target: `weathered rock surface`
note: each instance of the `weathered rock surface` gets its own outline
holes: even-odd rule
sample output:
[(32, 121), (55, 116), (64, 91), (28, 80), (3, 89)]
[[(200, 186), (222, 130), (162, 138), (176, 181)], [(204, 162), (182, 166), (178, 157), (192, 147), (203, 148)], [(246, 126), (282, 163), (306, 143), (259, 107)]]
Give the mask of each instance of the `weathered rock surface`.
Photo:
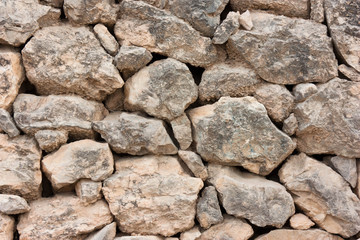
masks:
[(201, 227), (207, 229), (213, 225), (216, 224), (220, 223), (224, 220), (223, 219), (222, 213), (220, 208), (215, 187), (211, 186), (208, 186), (203, 190), (197, 204), (197, 212), (196, 217)]
[(316, 224), (310, 220), (306, 215), (299, 213), (294, 215), (290, 218), (290, 226), (295, 229), (300, 230), (304, 230), (308, 229)]
[(114, 112), (107, 116), (104, 120), (92, 123), (94, 130), (100, 133), (102, 137), (106, 140), (114, 151), (118, 153), (127, 153), (133, 155), (158, 154), (158, 155), (165, 154), (176, 154), (177, 150), (165, 128), (163, 120), (145, 117), (135, 113), (119, 112)]
[(227, 44), (228, 52), (232, 54), (237, 54), (237, 58), (242, 58), (251, 64), (261, 78), (269, 82), (280, 84), (296, 84), (304, 82), (325, 82), (337, 76), (337, 62), (331, 44), (331, 40), (327, 35), (327, 29), (324, 25), (310, 21), (296, 18), (290, 18), (283, 16), (278, 16), (261, 12), (251, 12), (254, 28), (250, 31), (239, 31), (230, 37)]
[(316, 85), (312, 83), (302, 83), (295, 86), (292, 91), (296, 102), (302, 102), (304, 101), (312, 95), (316, 93), (317, 93), (318, 89)]
[(115, 56), (117, 53), (119, 49), (119, 45), (115, 38), (109, 31), (106, 26), (103, 26), (105, 25), (98, 23), (100, 24), (95, 25), (93, 29), (96, 36), (104, 48), (110, 55)]
[(15, 1), (11, 0), (2, 0), (0, 3), (0, 44), (7, 44), (12, 45), (17, 47), (25, 43), (38, 29), (47, 25), (52, 22), (54, 22), (59, 18), (61, 13), (60, 10), (52, 8), (48, 6), (41, 5), (37, 0), (19, 0)]
[(114, 222), (106, 226), (100, 230), (89, 235), (85, 240), (114, 240), (116, 233), (116, 223)]
[(344, 237), (349, 237), (354, 235), (360, 231), (360, 201), (352, 191), (346, 181), (338, 174), (329, 167), (324, 164), (301, 153), (300, 155), (291, 156), (279, 171), (280, 180), (292, 194), (296, 205), (317, 224), (328, 232), (338, 234)]
[(9, 240), (13, 240), (13, 237), (15, 229), (15, 219), (12, 217), (0, 213), (0, 239)]
[(89, 204), (93, 203), (100, 199), (101, 199), (102, 195), (101, 194), (102, 183), (100, 182), (95, 182), (91, 180), (87, 179), (82, 179), (76, 183), (75, 188), (76, 193), (83, 203), (88, 205)]
[(248, 10), (245, 11), (245, 12), (240, 15), (239, 22), (241, 26), (247, 30), (251, 30), (253, 27), (253, 25), (250, 11)]
[(49, 239), (68, 240), (72, 240), (83, 239), (83, 234), (87, 234), (108, 224), (111, 223), (113, 218), (105, 201), (101, 200), (89, 206), (84, 206), (78, 197), (71, 195), (60, 194), (50, 198), (42, 198), (30, 203), (31, 211), (20, 216), (17, 228), (20, 235), (20, 239), (35, 240), (45, 240)]
[(334, 156), (336, 157), (327, 157), (324, 159), (324, 163), (331, 167), (331, 168), (337, 172), (349, 183), (352, 188), (355, 188), (357, 181), (356, 158), (347, 158), (339, 156)]
[(57, 8), (62, 8), (64, 0), (40, 0), (40, 2), (41, 4), (51, 6)]
[(106, 143), (99, 143), (89, 139), (85, 139), (64, 145), (57, 151), (44, 157), (42, 161), (42, 170), (51, 182), (54, 189), (58, 190), (74, 183), (79, 179), (86, 178), (96, 181), (102, 181), (112, 174), (114, 166), (114, 159), (108, 144)]
[(196, 240), (201, 234), (201, 232), (200, 232), (198, 227), (196, 226), (191, 229), (181, 233), (180, 236), (180, 240)]
[(315, 240), (313, 239), (320, 240), (342, 240), (342, 238), (334, 235), (332, 235), (324, 231), (318, 229), (300, 230), (296, 230), (281, 229), (277, 230), (274, 230), (269, 233), (256, 238), (256, 240)]
[(296, 131), (298, 127), (298, 123), (296, 118), (294, 114), (292, 113), (291, 113), (288, 118), (284, 120), (282, 130), (290, 136), (292, 136)]
[(192, 134), (191, 123), (186, 114), (185, 113), (180, 116), (174, 119), (170, 122), (174, 135), (179, 144), (181, 149), (185, 150), (189, 148), (192, 142)]
[(200, 178), (204, 181), (207, 179), (208, 175), (208, 174), (207, 170), (202, 161), (200, 156), (194, 152), (190, 151), (186, 151), (180, 150), (178, 152), (179, 157), (184, 161), (187, 166), (192, 172), (195, 176), (196, 177)]
[(19, 214), (27, 212), (31, 209), (25, 199), (16, 195), (2, 194), (0, 194), (0, 213), (6, 214), (8, 215)]
[(215, 44), (224, 44), (235, 31), (239, 29), (240, 25), (239, 21), (240, 17), (240, 16), (239, 12), (231, 12), (233, 11), (229, 12), (226, 18), (217, 28), (214, 34), (212, 41)]
[(243, 172), (234, 167), (209, 164), (208, 170), (209, 172), (209, 182), (214, 185), (219, 195), (220, 200), (227, 213), (239, 217), (246, 218), (253, 224), (261, 227), (268, 226), (274, 226), (280, 228), (284, 225), (288, 218), (295, 213), (295, 209), (293, 200), (291, 196), (282, 185), (276, 182), (268, 180), (264, 178), (254, 174)]
[(117, 237), (113, 240), (163, 240), (163, 238), (162, 237), (154, 236), (142, 236), (138, 235), (140, 236), (127, 236)]
[(310, 19), (315, 21), (319, 23), (320, 23), (324, 22), (325, 18), (324, 4), (324, 0), (310, 0)]
[(119, 89), (118, 89), (113, 93), (107, 97), (105, 101), (105, 105), (108, 110), (112, 112), (116, 111), (120, 111), (124, 109), (124, 101), (125, 97), (124, 93), (123, 88)]
[(142, 157), (123, 158), (116, 162), (116, 173), (104, 181), (103, 188), (103, 193), (110, 206), (111, 211), (117, 220), (118, 226), (122, 232), (139, 234), (144, 235), (153, 235), (160, 234), (164, 236), (171, 236), (177, 233), (189, 229), (194, 225), (194, 221), (196, 210), (196, 202), (198, 193), (203, 186), (201, 179), (191, 177), (185, 173), (176, 157), (168, 156), (153, 156), (150, 155)]
[(344, 64), (343, 64), (339, 66), (339, 71), (342, 73), (351, 80), (353, 81), (360, 82), (360, 72), (355, 70), (355, 69), (352, 68), (347, 66)]
[(357, 184), (355, 189), (355, 193), (358, 197), (360, 200), (360, 160), (358, 159), (356, 164), (357, 168), (358, 177), (357, 178)]
[(36, 132), (34, 136), (38, 143), (41, 149), (46, 151), (47, 152), (51, 152), (56, 150), (62, 145), (66, 143), (68, 139), (68, 132), (67, 132), (63, 130), (57, 131), (59, 130), (40, 130)]
[(230, 165), (241, 166), (254, 173), (263, 175), (267, 175), (287, 157), (295, 149), (295, 144), (287, 135), (276, 128), (267, 115), (266, 108), (252, 97), (236, 98), (223, 97), (216, 103), (211, 105), (207, 105), (190, 110), (188, 113), (193, 125), (194, 135), (194, 139), (197, 151), (203, 159), (209, 162)]
[(15, 137), (19, 135), (20, 133), (20, 131), (18, 130), (16, 125), (8, 111), (4, 109), (0, 108), (0, 129), (2, 130), (6, 133), (11, 137)]
[(31, 83), (35, 85), (38, 93), (44, 95), (73, 93), (90, 99), (103, 100), (109, 94), (113, 93), (117, 88), (121, 88), (124, 83), (118, 71), (112, 62), (113, 58), (107, 54), (95, 36), (88, 27), (74, 27), (70, 25), (62, 25), (44, 28), (36, 32), (34, 36), (26, 45), (22, 51), (22, 55), (27, 77)]
[(308, 154), (333, 154), (350, 158), (356, 158), (360, 157), (360, 113), (358, 110), (360, 107), (360, 83), (338, 79), (333, 79), (327, 83), (318, 85), (318, 92), (310, 97), (305, 101), (296, 105), (294, 112), (298, 122), (299, 126), (296, 134), (298, 147), (299, 150)]
[(40, 168), (41, 151), (38, 147), (34, 138), (27, 136), (19, 136), (11, 138), (4, 134), (0, 134), (0, 192), (4, 194), (11, 194), (18, 195), (28, 200), (32, 200), (41, 197), (41, 184), (42, 178)]
[(77, 96), (61, 96), (51, 95), (46, 97), (42, 97), (29, 94), (19, 94), (14, 104), (14, 119), (18, 127), (27, 134), (33, 135), (40, 130), (63, 130), (69, 133), (69, 136), (75, 138), (93, 138), (95, 134), (91, 127), (91, 121), (101, 121), (108, 113), (103, 104), (93, 101), (89, 101)]

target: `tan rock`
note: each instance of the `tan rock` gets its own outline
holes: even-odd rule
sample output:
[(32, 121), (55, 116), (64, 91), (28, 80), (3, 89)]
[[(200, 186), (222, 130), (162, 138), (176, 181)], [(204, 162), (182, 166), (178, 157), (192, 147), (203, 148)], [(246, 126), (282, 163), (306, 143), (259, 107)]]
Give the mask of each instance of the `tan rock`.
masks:
[(218, 201), (217, 194), (215, 187), (211, 186), (208, 186), (202, 191), (201, 196), (198, 200), (197, 207), (197, 212), (196, 217), (202, 228), (208, 229), (212, 225), (220, 223), (223, 221), (223, 218), (219, 203)]
[(250, 11), (248, 10), (245, 11), (245, 12), (240, 15), (239, 22), (242, 27), (247, 30), (251, 30), (253, 28), (253, 24)]
[(358, 197), (360, 200), (360, 160), (358, 159), (357, 158), (356, 167), (358, 175), (357, 180), (357, 184), (355, 189), (355, 193)]
[(116, 223), (114, 222), (108, 225), (107, 225), (98, 231), (93, 233), (88, 236), (85, 240), (114, 240), (116, 233)]
[(34, 136), (38, 143), (40, 148), (45, 151), (47, 152), (51, 152), (56, 150), (62, 145), (66, 143), (68, 139), (68, 132), (63, 130), (58, 131), (56, 130), (40, 130), (36, 132)]
[(202, 161), (200, 156), (194, 152), (190, 151), (186, 151), (180, 150), (178, 152), (179, 157), (184, 161), (187, 166), (192, 172), (195, 176), (196, 177), (200, 178), (204, 181), (207, 179), (208, 175), (208, 174), (207, 170)]
[(312, 95), (316, 93), (317, 93), (318, 89), (316, 85), (312, 83), (300, 83), (302, 84), (297, 84), (293, 89), (292, 91), (296, 102), (302, 102), (304, 101)]
[(113, 240), (163, 240), (163, 238), (158, 236), (125, 236), (121, 237), (117, 237)]
[(31, 210), (27, 213), (20, 215), (19, 222), (17, 226), (17, 229), (20, 235), (20, 239), (35, 240), (46, 240), (50, 239), (67, 240), (73, 240), (84, 239), (83, 235), (89, 233), (106, 225), (112, 222), (113, 218), (109, 210), (108, 206), (104, 200), (100, 200), (93, 204), (88, 206), (83, 205), (78, 197), (67, 194), (60, 194), (50, 198), (42, 198), (30, 203)]
[(13, 237), (15, 229), (15, 219), (12, 217), (0, 213), (0, 239), (9, 240), (13, 240)]
[(180, 116), (174, 119), (170, 122), (174, 135), (179, 144), (181, 149), (185, 150), (189, 148), (192, 142), (192, 134), (191, 123), (186, 114), (185, 113)]
[(334, 235), (332, 235), (324, 231), (318, 229), (300, 230), (294, 230), (281, 229), (277, 230), (274, 230), (269, 233), (256, 238), (256, 240), (315, 240), (313, 239), (320, 240), (342, 240), (342, 238)]
[(41, 151), (38, 147), (34, 138), (24, 135), (11, 138), (4, 134), (0, 134), (0, 192), (4, 194), (11, 194), (18, 195), (28, 200), (33, 200), (41, 196), (41, 184), (42, 178), (40, 169)]
[(100, 199), (101, 199), (102, 195), (101, 193), (102, 183), (100, 182), (95, 182), (91, 180), (87, 179), (81, 179), (81, 180), (77, 182), (75, 186), (75, 190), (77, 195), (81, 200), (84, 204), (90, 204), (95, 202)]
[(8, 137), (15, 137), (19, 135), (20, 133), (20, 132), (17, 128), (13, 119), (7, 110), (0, 108), (0, 129), (2, 130), (10, 136)]
[(354, 68), (349, 67), (344, 64), (341, 64), (339, 67), (339, 71), (342, 73), (351, 80), (353, 81), (360, 82), (360, 72), (355, 70)]
[(283, 131), (290, 136), (292, 136), (296, 131), (298, 127), (298, 123), (296, 118), (294, 114), (292, 113), (291, 113), (288, 118), (284, 120), (282, 130)]
[(180, 236), (180, 240), (196, 240), (201, 234), (201, 233), (198, 227), (196, 226), (191, 229), (181, 233)]
[(123, 88), (119, 89), (118, 89), (113, 93), (109, 95), (108, 96), (105, 101), (105, 107), (111, 112), (124, 110), (124, 100), (125, 96), (124, 93)]
[(40, 0), (40, 2), (41, 4), (51, 6), (57, 8), (62, 8), (64, 0)]
[(324, 163), (331, 167), (331, 168), (337, 172), (349, 183), (352, 188), (355, 188), (357, 181), (356, 158), (347, 158), (339, 156), (335, 156), (333, 157), (325, 157), (324, 159)]
[(117, 224), (122, 232), (135, 234), (148, 235), (154, 235), (159, 234), (165, 236), (171, 236), (179, 232), (184, 231), (193, 227), (196, 210), (196, 202), (198, 193), (203, 186), (201, 179), (191, 177), (184, 171), (176, 157), (148, 155), (149, 156), (122, 158), (116, 162), (116, 173), (104, 181), (102, 190), (106, 200), (108, 201), (111, 211), (117, 220)]
[(319, 23), (320, 23), (324, 22), (325, 18), (324, 4), (324, 0), (310, 0), (310, 19), (315, 21)]
[(300, 230), (304, 230), (308, 229), (316, 224), (310, 220), (306, 215), (299, 213), (294, 215), (290, 218), (290, 226), (295, 229)]
[(19, 214), (27, 212), (31, 209), (26, 201), (26, 200), (20, 197), (15, 195), (1, 194), (0, 195), (0, 215), (1, 213), (9, 215), (18, 214)]
[(100, 24), (95, 25), (93, 29), (96, 36), (104, 48), (110, 55), (115, 56), (117, 53), (119, 49), (119, 45), (117, 41), (114, 36), (110, 33), (106, 26), (103, 26), (105, 25), (98, 23)]
[(240, 26), (239, 20), (240, 16), (239, 12), (236, 12), (230, 11), (226, 17), (222, 22), (216, 29), (214, 36), (211, 41), (215, 44), (223, 44), (228, 40), (230, 36), (238, 30)]

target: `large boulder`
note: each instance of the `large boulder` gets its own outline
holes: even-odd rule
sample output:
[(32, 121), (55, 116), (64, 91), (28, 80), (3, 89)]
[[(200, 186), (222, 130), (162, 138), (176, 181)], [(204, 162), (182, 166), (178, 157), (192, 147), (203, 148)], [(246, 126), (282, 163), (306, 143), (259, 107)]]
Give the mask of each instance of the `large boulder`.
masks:
[(341, 237), (333, 235), (319, 229), (300, 230), (281, 229), (277, 230), (274, 230), (255, 239), (258, 240), (315, 240), (313, 239), (320, 240), (343, 240)]

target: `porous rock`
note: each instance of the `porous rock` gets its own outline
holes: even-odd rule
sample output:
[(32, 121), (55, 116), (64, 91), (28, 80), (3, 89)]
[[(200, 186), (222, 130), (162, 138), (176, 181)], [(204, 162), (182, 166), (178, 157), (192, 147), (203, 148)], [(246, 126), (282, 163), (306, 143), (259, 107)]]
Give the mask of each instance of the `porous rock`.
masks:
[(105, 25), (98, 23), (100, 24), (95, 25), (93, 29), (96, 36), (99, 40), (101, 44), (104, 48), (110, 55), (115, 56), (117, 53), (119, 49), (119, 45), (115, 38), (109, 31), (106, 26), (103, 26)]
[(320, 240), (342, 240), (342, 238), (338, 236), (330, 234), (325, 231), (319, 229), (299, 230), (281, 229), (277, 229), (279, 230), (274, 230), (268, 233), (257, 238), (255, 239), (258, 240), (315, 240), (313, 239)]
[(224, 44), (235, 31), (239, 29), (240, 25), (239, 21), (240, 15), (238, 12), (234, 12), (230, 11), (224, 21), (218, 26), (214, 34), (212, 41), (215, 44)]
[(47, 152), (51, 152), (58, 149), (59, 147), (67, 142), (68, 138), (68, 132), (67, 132), (63, 130), (40, 130), (36, 132), (34, 136), (38, 143), (40, 148), (45, 151)]
[(295, 229), (300, 230), (304, 230), (308, 229), (316, 224), (310, 220), (306, 215), (299, 213), (294, 215), (290, 218), (290, 226)]
[(223, 220), (222, 212), (221, 211), (217, 196), (216, 188), (212, 186), (208, 186), (203, 190), (197, 204), (197, 210), (196, 217), (201, 227), (207, 229), (213, 225), (216, 224), (221, 223)]
[(30, 210), (30, 208), (28, 204), (25, 199), (16, 195), (2, 194), (0, 194), (0, 213), (6, 214), (8, 215), (19, 214), (24, 213)]
[(294, 114), (295, 113), (291, 113), (288, 118), (284, 120), (282, 130), (290, 136), (292, 136), (296, 131), (298, 127), (298, 123), (296, 118)]
[(17, 128), (13, 119), (7, 110), (0, 108), (0, 129), (4, 131), (6, 133), (11, 137), (19, 136), (20, 132)]
[(75, 190), (77, 195), (81, 200), (84, 204), (90, 204), (95, 202), (100, 199), (101, 199), (101, 193), (102, 183), (100, 182), (96, 182), (89, 179), (82, 179), (77, 182), (75, 186)]
[(344, 64), (341, 64), (339, 67), (339, 71), (343, 74), (348, 78), (353, 81), (360, 82), (360, 72), (355, 70), (354, 68), (349, 67)]
[(107, 225), (98, 231), (93, 233), (88, 236), (85, 240), (114, 240), (114, 239), (116, 235), (116, 223), (114, 222), (112, 223)]
[(15, 229), (15, 220), (13, 217), (5, 215), (0, 213), (0, 239), (13, 240), (13, 237)]
[(185, 150), (189, 148), (192, 142), (192, 134), (191, 123), (186, 114), (185, 113), (180, 116), (174, 119), (170, 122), (174, 135), (179, 144), (181, 149)]
[(302, 102), (304, 101), (312, 95), (316, 93), (317, 93), (318, 89), (316, 85), (312, 83), (302, 83), (295, 85), (292, 91), (296, 102)]
[(208, 175), (207, 170), (202, 161), (200, 156), (194, 152), (190, 151), (179, 150), (178, 153), (179, 157), (184, 161), (187, 166), (192, 172), (196, 177), (200, 178), (204, 181), (207, 179)]
[(337, 172), (349, 183), (352, 188), (355, 188), (357, 181), (356, 158), (347, 158), (339, 156), (336, 156), (332, 157), (326, 157), (323, 162), (332, 168)]

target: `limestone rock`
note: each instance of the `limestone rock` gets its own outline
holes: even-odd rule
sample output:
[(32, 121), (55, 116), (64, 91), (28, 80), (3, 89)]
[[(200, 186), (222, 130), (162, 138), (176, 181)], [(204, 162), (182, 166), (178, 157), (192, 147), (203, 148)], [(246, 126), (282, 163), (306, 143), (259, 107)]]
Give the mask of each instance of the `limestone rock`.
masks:
[(223, 221), (223, 218), (219, 204), (215, 187), (211, 186), (209, 186), (203, 189), (201, 196), (198, 201), (197, 206), (197, 213), (196, 217), (202, 228), (208, 229), (212, 225), (220, 223)]
[(15, 137), (19, 135), (20, 133), (20, 132), (14, 122), (8, 111), (7, 111), (4, 109), (0, 108), (0, 129), (4, 131), (6, 133), (11, 137)]
[(327, 83), (318, 85), (318, 92), (310, 97), (305, 101), (296, 105), (294, 112), (298, 122), (299, 126), (296, 134), (298, 147), (299, 150), (308, 154), (333, 154), (350, 158), (360, 158), (360, 113), (358, 110), (360, 107), (360, 83), (338, 79), (333, 79)]
[(123, 74), (125, 78), (129, 78), (131, 76), (139, 70), (147, 65), (152, 59), (152, 55), (150, 51), (143, 47), (131, 46), (126, 46), (122, 45), (118, 53), (115, 58), (116, 66)]
[(57, 151), (44, 157), (42, 161), (42, 168), (44, 173), (51, 182), (54, 189), (58, 190), (74, 183), (81, 178), (88, 178), (94, 181), (102, 181), (111, 175), (113, 171), (114, 159), (108, 144), (106, 143), (99, 143), (89, 139), (85, 139), (64, 145)]
[(246, 218), (253, 224), (260, 227), (269, 226), (274, 226), (280, 228), (284, 225), (288, 218), (295, 213), (295, 209), (293, 200), (291, 196), (282, 185), (276, 182), (268, 180), (263, 177), (250, 173), (242, 172), (234, 167), (209, 164), (208, 170), (209, 172), (209, 182), (214, 185), (219, 195), (220, 200), (227, 213), (239, 217)]
[(231, 12), (233, 11), (229, 12), (226, 18), (217, 28), (214, 34), (212, 41), (215, 44), (223, 44), (228, 40), (230, 36), (238, 30), (240, 26), (239, 20), (240, 16), (239, 12)]
[(67, 240), (72, 240), (83, 239), (82, 235), (89, 233), (106, 225), (112, 222), (113, 218), (109, 210), (108, 206), (104, 200), (100, 200), (93, 204), (88, 206), (83, 205), (78, 197), (71, 195), (60, 194), (50, 198), (42, 198), (30, 203), (31, 210), (27, 213), (20, 215), (19, 222), (17, 226), (17, 229), (20, 235), (20, 239), (35, 240), (46, 240), (50, 239)]
[(165, 236), (171, 236), (177, 233), (189, 229), (194, 225), (194, 221), (196, 210), (196, 202), (198, 193), (203, 186), (201, 179), (191, 177), (185, 173), (176, 157), (168, 156), (149, 156), (123, 158), (116, 162), (116, 173), (104, 181), (102, 190), (104, 195), (110, 206), (111, 211), (117, 220), (118, 226), (122, 232), (145, 235), (154, 235), (159, 234)]
[(353, 81), (360, 82), (360, 72), (355, 70), (355, 69), (352, 68), (347, 66), (344, 64), (343, 64), (339, 66), (339, 71), (342, 73), (351, 80)]
[(201, 232), (200, 232), (198, 227), (196, 226), (191, 229), (181, 233), (180, 236), (180, 240), (194, 240), (198, 239), (198, 238), (201, 234)]
[(294, 114), (295, 113), (291, 113), (288, 118), (284, 120), (282, 130), (283, 131), (290, 136), (292, 136), (296, 131), (298, 127), (298, 123), (296, 118)]
[(347, 158), (339, 156), (334, 156), (336, 157), (328, 157), (324, 159), (324, 163), (331, 167), (332, 168), (337, 172), (349, 183), (352, 188), (355, 188), (357, 181), (356, 158)]
[(15, 220), (14, 218), (0, 213), (0, 239), (9, 240), (13, 240), (13, 237), (15, 229)]
[(267, 175), (287, 157), (295, 149), (295, 144), (287, 135), (276, 128), (267, 115), (266, 108), (252, 97), (236, 98), (222, 97), (217, 103), (192, 109), (188, 113), (193, 125), (194, 135), (194, 139), (197, 151), (203, 159), (209, 162), (227, 165), (241, 166), (254, 173), (263, 175)]
[(300, 155), (291, 156), (279, 171), (280, 180), (292, 194), (296, 205), (318, 225), (327, 231), (331, 233), (339, 234), (344, 237), (349, 237), (354, 235), (360, 231), (360, 201), (352, 191), (349, 186), (343, 178), (329, 167), (324, 164), (301, 153)]
[(45, 151), (47, 152), (51, 152), (56, 150), (62, 145), (66, 143), (68, 139), (68, 132), (63, 130), (57, 131), (59, 130), (40, 130), (36, 132), (34, 136), (38, 143), (40, 148)]
[(207, 170), (202, 161), (200, 156), (194, 152), (190, 151), (186, 151), (180, 150), (178, 152), (179, 157), (184, 161), (187, 166), (192, 172), (195, 176), (196, 177), (200, 178), (204, 181), (207, 179), (208, 175), (208, 174)]
[(315, 21), (319, 23), (320, 23), (324, 22), (325, 18), (324, 4), (324, 0), (310, 0), (310, 19)]
[(145, 117), (135, 113), (119, 112), (114, 112), (107, 116), (104, 120), (92, 123), (94, 130), (100, 133), (102, 137), (106, 140), (114, 151), (118, 153), (127, 153), (133, 155), (158, 154), (176, 154), (177, 150), (165, 128), (163, 120)]
[[(256, 70), (258, 75), (266, 81), (278, 84), (296, 84), (304, 82), (325, 82), (337, 76), (337, 62), (332, 47), (331, 40), (327, 35), (327, 29), (324, 25), (310, 21), (296, 18), (291, 18), (269, 14), (262, 12), (251, 12), (254, 28), (250, 31), (243, 30), (236, 33), (230, 37), (227, 44), (228, 52), (234, 55), (238, 58), (245, 59)], [(298, 4), (297, 0), (294, 6)]]
[(303, 83), (296, 85), (293, 89), (293, 93), (296, 102), (302, 102), (304, 101), (312, 95), (316, 93), (317, 93), (318, 89), (316, 85), (312, 83)]
[(170, 121), (177, 117), (181, 116), (186, 108), (192, 103), (196, 101), (198, 94), (198, 89), (190, 71), (186, 65), (174, 59), (166, 59), (157, 61), (147, 67), (144, 68), (127, 80), (125, 86), (125, 108), (134, 111), (144, 111), (148, 114), (154, 117)]
[(14, 104), (14, 119), (19, 128), (27, 134), (33, 135), (40, 130), (52, 130), (52, 129), (68, 131), (70, 137), (78, 139), (81, 138), (92, 138), (95, 134), (91, 127), (91, 121), (101, 121), (108, 113), (103, 104), (93, 101), (89, 101), (77, 96), (59, 96), (51, 95), (46, 97), (42, 97), (29, 94), (19, 94)]
[(112, 112), (116, 111), (120, 111), (124, 109), (124, 101), (125, 97), (124, 93), (123, 88), (119, 89), (118, 89), (113, 93), (107, 97), (105, 101), (105, 105), (108, 110)]
[(179, 144), (181, 149), (185, 150), (189, 148), (192, 142), (192, 134), (191, 123), (186, 114), (185, 113), (180, 116), (174, 119), (170, 122), (174, 135)]
[(11, 194), (18, 195), (28, 200), (32, 200), (41, 197), (41, 184), (42, 178), (40, 169), (41, 151), (38, 147), (34, 138), (24, 135), (11, 138), (4, 134), (0, 134), (0, 192), (4, 194)]
[(306, 215), (299, 213), (294, 215), (290, 218), (290, 226), (295, 229), (300, 230), (304, 230), (308, 229), (316, 224), (310, 220)]
[(19, 214), (27, 212), (31, 209), (25, 199), (16, 195), (2, 194), (0, 194), (0, 213), (6, 214), (8, 215)]
[(250, 11), (248, 10), (245, 11), (245, 12), (240, 15), (239, 22), (242, 27), (247, 30), (251, 30), (253, 27), (253, 25)]
[(38, 93), (43, 95), (56, 94), (63, 94), (74, 93), (80, 96), (101, 101), (109, 94), (113, 93), (117, 88), (121, 88), (124, 83), (118, 71), (112, 62), (113, 58), (107, 54), (95, 36), (88, 27), (74, 27), (70, 25), (61, 25), (44, 28), (36, 32), (34, 36), (25, 46), (22, 51), (22, 55), (27, 77), (31, 83), (35, 85)]
[(342, 240), (342, 238), (334, 235), (332, 235), (324, 231), (317, 229), (302, 230), (278, 229), (279, 230), (274, 230), (269, 233), (256, 238), (256, 240), (315, 240), (313, 239), (320, 240)]
[(119, 45), (115, 38), (114, 37), (109, 31), (106, 26), (103, 26), (105, 25), (98, 23), (100, 24), (95, 25), (93, 29), (96, 36), (99, 40), (101, 44), (104, 48), (110, 55), (115, 56), (117, 53), (119, 49)]
[(95, 202), (100, 199), (101, 199), (101, 193), (102, 183), (100, 182), (95, 182), (91, 180), (87, 179), (82, 179), (76, 183), (75, 188), (76, 193), (83, 203), (88, 204), (94, 203)]
[(100, 230), (89, 235), (85, 240), (114, 240), (116, 233), (116, 223), (114, 222), (108, 225), (107, 225)]

